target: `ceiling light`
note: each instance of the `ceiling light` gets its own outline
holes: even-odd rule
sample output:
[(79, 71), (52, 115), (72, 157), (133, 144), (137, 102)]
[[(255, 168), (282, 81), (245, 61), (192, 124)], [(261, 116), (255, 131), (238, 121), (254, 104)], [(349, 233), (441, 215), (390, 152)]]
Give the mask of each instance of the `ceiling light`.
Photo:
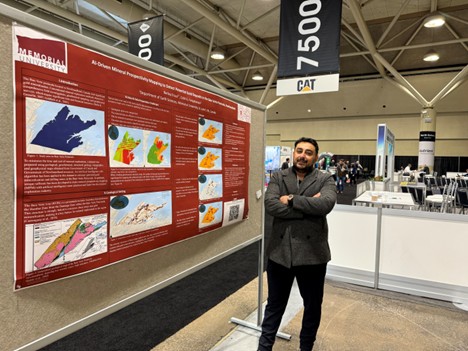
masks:
[(263, 76), (259, 71), (257, 71), (252, 75), (252, 79), (258, 81), (264, 80), (263, 79), (264, 77)]
[(216, 48), (217, 49), (213, 49), (211, 53), (211, 58), (215, 60), (221, 60), (225, 58), (224, 54), (220, 49)]
[(438, 60), (440, 58), (438, 53), (433, 50), (430, 50), (429, 52), (424, 55), (423, 60), (427, 62), (434, 62)]
[(445, 18), (441, 15), (431, 15), (433, 16), (428, 16), (424, 21), (424, 27), (429, 28), (439, 27), (445, 24)]

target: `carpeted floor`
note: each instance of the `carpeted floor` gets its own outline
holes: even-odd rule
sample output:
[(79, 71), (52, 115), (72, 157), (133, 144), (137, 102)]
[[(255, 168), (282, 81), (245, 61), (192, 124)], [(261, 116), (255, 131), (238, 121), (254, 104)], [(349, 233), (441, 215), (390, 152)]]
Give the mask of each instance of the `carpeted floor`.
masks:
[[(254, 243), (223, 259), (115, 313), (60, 340), (41, 349), (41, 351), (127, 351), (144, 351), (149, 350), (184, 327), (255, 278), (258, 272), (258, 243)], [(337, 204), (350, 204), (355, 197), (356, 187), (347, 185), (343, 194), (338, 194)], [(267, 215), (265, 221), (265, 234), (267, 238), (271, 227), (271, 218)]]
[(40, 350), (45, 351), (142, 351), (149, 350), (200, 316), (249, 282), (257, 276), (258, 264), (258, 243), (254, 243), (183, 279), (119, 311), (60, 340)]

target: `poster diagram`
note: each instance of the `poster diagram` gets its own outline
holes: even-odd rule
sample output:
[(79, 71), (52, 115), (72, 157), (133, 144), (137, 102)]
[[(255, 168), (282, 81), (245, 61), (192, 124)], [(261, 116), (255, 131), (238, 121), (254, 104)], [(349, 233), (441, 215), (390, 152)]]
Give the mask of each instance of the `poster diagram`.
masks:
[(105, 156), (104, 119), (104, 111), (83, 108), (67, 104), (63, 104), (31, 98), (26, 98), (26, 145), (27, 153), (32, 154), (50, 154), (100, 156)]
[(145, 143), (144, 147), (146, 151), (146, 161), (145, 166), (150, 167), (171, 167), (171, 135), (167, 133), (157, 132), (147, 132), (144, 139)]
[(171, 191), (156, 192), (127, 195), (119, 195), (110, 199), (110, 236), (113, 238), (143, 231), (172, 224), (172, 202)]
[(143, 138), (143, 131), (138, 129), (113, 126), (109, 126), (108, 134), (109, 136), (109, 158), (111, 167), (125, 167), (129, 166), (134, 167), (142, 167), (144, 164), (144, 156), (143, 147), (140, 145)]
[(199, 210), (199, 227), (201, 228), (221, 223), (222, 217), (222, 202), (214, 202), (200, 205)]
[(91, 216), (58, 221), (26, 225), (26, 237), (32, 242), (33, 260), (26, 268), (28, 272), (75, 261), (107, 252), (107, 217), (105, 213)]
[(163, 167), (167, 168), (171, 166), (171, 135), (167, 133), (135, 129), (119, 126), (112, 125), (108, 127), (110, 166), (115, 167)]
[(222, 192), (223, 187), (222, 174), (202, 174), (198, 177), (199, 185), (199, 199), (204, 200), (213, 199), (222, 197), (223, 193)]
[(218, 148), (207, 148), (202, 146), (198, 148), (198, 164), (200, 170), (222, 170), (222, 150)]
[(199, 118), (199, 141), (201, 142), (217, 144), (222, 144), (223, 136), (223, 124), (215, 121), (203, 118)]

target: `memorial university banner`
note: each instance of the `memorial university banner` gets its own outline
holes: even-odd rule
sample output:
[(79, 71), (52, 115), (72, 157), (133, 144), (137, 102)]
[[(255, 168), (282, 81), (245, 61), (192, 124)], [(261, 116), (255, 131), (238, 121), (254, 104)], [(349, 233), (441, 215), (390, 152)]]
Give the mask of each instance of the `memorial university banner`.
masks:
[(277, 95), (288, 95), (317, 92), (334, 91), (338, 90), (339, 67), (340, 28), (342, 0), (281, 0), (279, 63), (277, 87)]

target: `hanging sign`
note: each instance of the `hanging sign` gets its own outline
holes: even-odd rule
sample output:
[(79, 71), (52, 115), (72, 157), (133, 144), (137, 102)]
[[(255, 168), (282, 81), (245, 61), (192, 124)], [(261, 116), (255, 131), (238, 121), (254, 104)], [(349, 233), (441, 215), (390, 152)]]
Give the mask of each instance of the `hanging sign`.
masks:
[(163, 16), (161, 15), (143, 21), (133, 22), (128, 24), (128, 40), (129, 52), (145, 60), (153, 62), (163, 66), (164, 62), (164, 53), (163, 30)]
[(288, 95), (306, 93), (332, 91), (338, 91), (339, 67), (340, 28), (342, 0), (282, 0), (281, 5), (279, 58), (277, 89), (277, 95)]

